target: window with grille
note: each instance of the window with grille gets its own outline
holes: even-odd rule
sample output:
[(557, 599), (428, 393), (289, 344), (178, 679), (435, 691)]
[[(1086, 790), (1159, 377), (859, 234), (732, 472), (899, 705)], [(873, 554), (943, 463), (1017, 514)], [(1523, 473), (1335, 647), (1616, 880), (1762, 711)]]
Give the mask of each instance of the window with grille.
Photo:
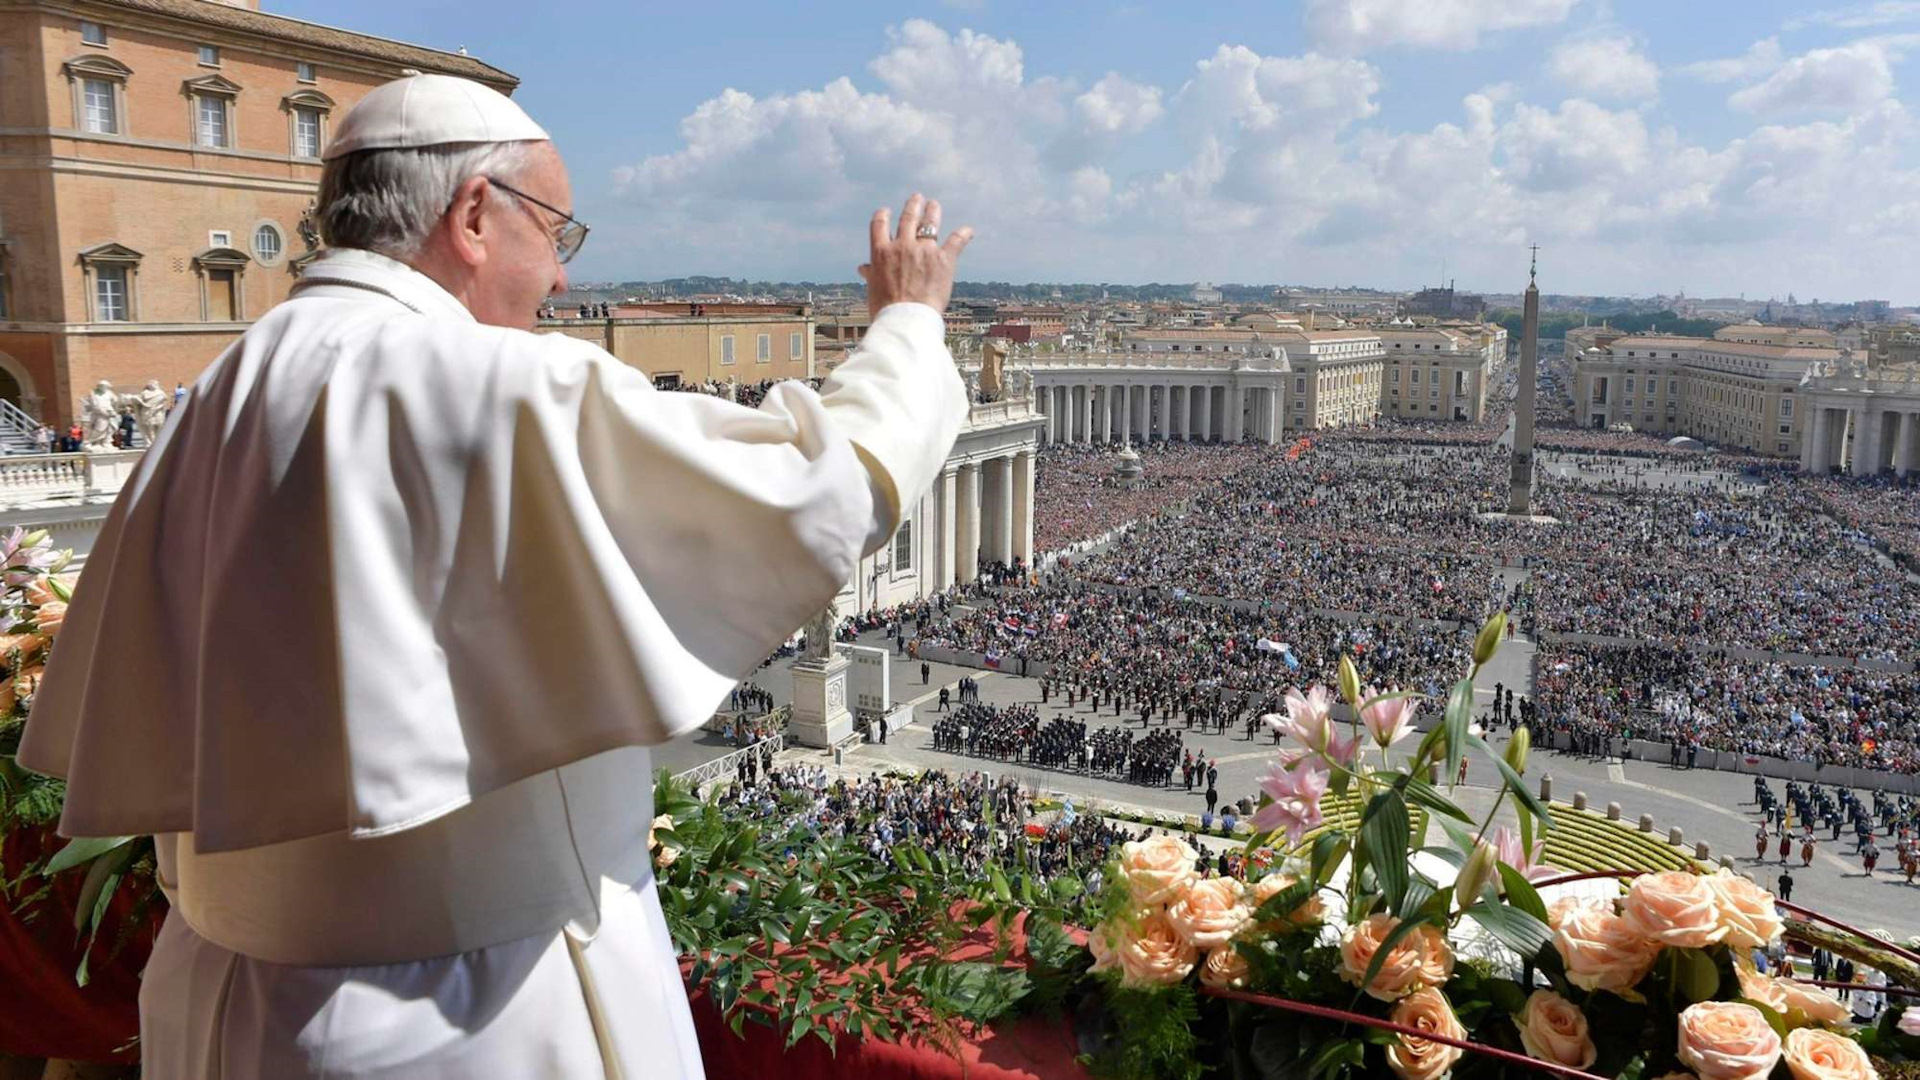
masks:
[(80, 25), (82, 43), (96, 45), (107, 45), (108, 41), (106, 29), (102, 24), (90, 21), (82, 21)]
[(311, 83), (317, 81), (317, 75), (315, 66), (312, 62), (301, 61), (296, 63), (296, 76), (298, 81)]
[(802, 333), (790, 333), (790, 359), (797, 360), (804, 358)]
[(203, 65), (212, 66), (218, 66), (220, 62), (220, 52), (218, 47), (209, 45), (200, 45), (198, 49), (198, 62)]
[(225, 99), (217, 96), (204, 94), (196, 96), (196, 141), (199, 146), (214, 148), (228, 148), (229, 142), (228, 106)]
[(262, 224), (256, 230), (253, 237), (254, 256), (263, 264), (270, 264), (278, 260), (283, 249), (282, 237), (274, 225)]
[(756, 361), (760, 363), (771, 362), (771, 334), (758, 334), (756, 342)]
[(721, 340), (721, 364), (735, 364), (735, 339), (733, 335), (724, 335)]
[(297, 108), (293, 110), (294, 124), (295, 157), (318, 158), (321, 152), (320, 114), (317, 109), (307, 108)]
[(89, 78), (82, 82), (85, 130), (91, 133), (118, 134), (115, 86), (110, 80)]
[(130, 317), (128, 297), (128, 270), (124, 267), (103, 267), (95, 270), (95, 315), (97, 321), (128, 321)]
[(911, 570), (913, 566), (913, 522), (910, 518), (903, 521), (895, 536), (893, 544), (893, 571), (897, 573)]

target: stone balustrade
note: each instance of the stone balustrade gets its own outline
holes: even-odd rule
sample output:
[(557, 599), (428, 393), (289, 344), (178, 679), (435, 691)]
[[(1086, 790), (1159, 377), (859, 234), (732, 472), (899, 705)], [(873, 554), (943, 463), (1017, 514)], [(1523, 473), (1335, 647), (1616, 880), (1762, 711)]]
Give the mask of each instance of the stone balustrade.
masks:
[(144, 451), (131, 450), (54, 454), (10, 455), (0, 458), (0, 510), (67, 501), (83, 502), (98, 498), (111, 499), (130, 476)]

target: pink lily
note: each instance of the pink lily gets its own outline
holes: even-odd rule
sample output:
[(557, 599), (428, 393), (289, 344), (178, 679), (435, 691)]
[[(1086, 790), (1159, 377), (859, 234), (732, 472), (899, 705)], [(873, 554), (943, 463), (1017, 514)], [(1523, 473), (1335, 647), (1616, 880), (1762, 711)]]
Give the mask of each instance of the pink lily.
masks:
[(1322, 823), (1320, 800), (1327, 788), (1330, 775), (1327, 766), (1317, 759), (1307, 758), (1291, 767), (1275, 766), (1260, 781), (1261, 790), (1273, 800), (1255, 813), (1252, 824), (1256, 831), (1264, 833), (1283, 828), (1287, 832), (1289, 846), (1297, 845), (1306, 831)]
[(1521, 873), (1529, 881), (1543, 880), (1559, 875), (1562, 871), (1543, 863), (1544, 839), (1536, 839), (1530, 851), (1523, 851), (1520, 836), (1507, 826), (1503, 825), (1495, 829), (1491, 836), (1491, 843), (1499, 861)]
[[(1411, 696), (1374, 702), (1361, 710), (1361, 720), (1377, 744), (1384, 749), (1414, 733), (1414, 719), (1419, 709), (1419, 701)], [(1371, 698), (1379, 692), (1370, 687), (1366, 695)]]
[(1330, 718), (1333, 701), (1331, 692), (1325, 686), (1314, 686), (1303, 696), (1297, 688), (1289, 689), (1285, 701), (1288, 717), (1284, 728), (1302, 745), (1317, 752), (1326, 749), (1331, 730)]

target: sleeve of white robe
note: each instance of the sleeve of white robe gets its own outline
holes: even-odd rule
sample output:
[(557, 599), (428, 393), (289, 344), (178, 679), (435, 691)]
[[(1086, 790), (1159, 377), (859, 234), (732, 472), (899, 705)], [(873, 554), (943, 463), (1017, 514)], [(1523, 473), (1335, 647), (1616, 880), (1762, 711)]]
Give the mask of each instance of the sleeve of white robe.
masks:
[(777, 384), (754, 410), (709, 395), (655, 391), (642, 373), (602, 362), (579, 369), (564, 367), (554, 376), (564, 384), (580, 377), (598, 382), (581, 397), (579, 439), (581, 465), (607, 527), (662, 617), (684, 647), (731, 680), (745, 674), (850, 581), (860, 556), (884, 545), (901, 523), (903, 503), (919, 500), (938, 475), (966, 414), (965, 389), (944, 346), (944, 321), (930, 306), (902, 303), (883, 309), (856, 352), (829, 376), (817, 394), (799, 381)]

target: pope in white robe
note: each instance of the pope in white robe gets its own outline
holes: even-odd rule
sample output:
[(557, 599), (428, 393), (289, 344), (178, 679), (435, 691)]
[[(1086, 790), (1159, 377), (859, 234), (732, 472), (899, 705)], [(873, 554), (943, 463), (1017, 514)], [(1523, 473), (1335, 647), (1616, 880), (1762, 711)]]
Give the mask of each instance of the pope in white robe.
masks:
[(867, 277), (875, 316), (865, 341), (820, 387), (783, 383), (755, 410), (702, 394), (657, 392), (645, 375), (583, 340), (528, 332), (538, 304), (566, 287), (562, 264), (583, 240), (560, 161), (538, 126), (506, 98), (464, 80), (422, 75), (377, 88), (342, 121), (328, 155), (319, 216), (332, 250), (203, 374), (115, 502), (92, 552), (33, 708), (20, 762), (69, 780), (63, 835), (156, 835), (161, 883), (172, 905), (142, 983), (142, 1050), (148, 1080), (212, 1077), (700, 1077), (701, 1059), (650, 869), (650, 746), (699, 726), (741, 677), (830, 599), (936, 477), (966, 413), (965, 391), (945, 348), (941, 312), (968, 229), (938, 241), (938, 203), (909, 200), (895, 235), (876, 214)]

